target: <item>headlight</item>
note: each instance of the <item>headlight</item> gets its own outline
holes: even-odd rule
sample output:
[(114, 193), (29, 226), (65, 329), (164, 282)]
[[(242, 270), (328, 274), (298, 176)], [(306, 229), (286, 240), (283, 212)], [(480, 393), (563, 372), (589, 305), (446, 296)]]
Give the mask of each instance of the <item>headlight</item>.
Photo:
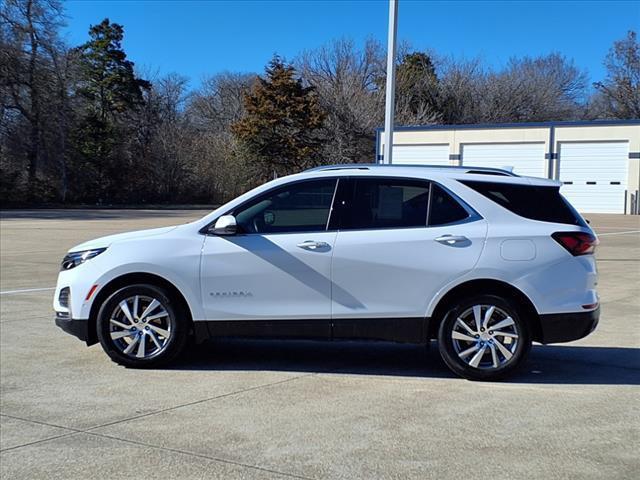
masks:
[(100, 249), (95, 249), (75, 252), (69, 253), (65, 256), (61, 264), (61, 271), (69, 270), (104, 252), (107, 248), (98, 248)]

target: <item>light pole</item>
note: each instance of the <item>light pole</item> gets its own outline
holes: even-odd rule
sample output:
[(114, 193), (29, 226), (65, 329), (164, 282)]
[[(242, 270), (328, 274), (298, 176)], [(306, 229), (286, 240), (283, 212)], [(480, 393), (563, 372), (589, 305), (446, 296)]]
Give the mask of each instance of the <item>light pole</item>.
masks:
[(382, 163), (391, 165), (392, 159), (393, 136), (395, 101), (395, 66), (396, 46), (397, 20), (398, 0), (389, 0), (389, 17), (388, 36), (387, 57), (386, 80), (385, 120), (384, 137), (384, 150)]

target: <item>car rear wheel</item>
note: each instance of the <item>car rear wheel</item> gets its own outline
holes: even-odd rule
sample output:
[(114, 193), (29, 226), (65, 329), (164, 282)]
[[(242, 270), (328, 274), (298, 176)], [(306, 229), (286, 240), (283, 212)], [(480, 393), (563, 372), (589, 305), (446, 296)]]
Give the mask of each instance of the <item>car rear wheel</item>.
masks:
[(467, 379), (488, 381), (501, 379), (515, 371), (525, 359), (531, 347), (531, 338), (528, 326), (517, 305), (509, 299), (494, 295), (481, 295), (458, 301), (449, 312), (441, 323), (438, 336), (440, 353), (446, 364), (457, 374)]
[(188, 323), (184, 313), (163, 289), (152, 285), (141, 284), (125, 287), (115, 292), (104, 302), (99, 311), (97, 325), (98, 337), (105, 352), (117, 363), (128, 367), (147, 368), (162, 366), (174, 360), (184, 349), (188, 335)]

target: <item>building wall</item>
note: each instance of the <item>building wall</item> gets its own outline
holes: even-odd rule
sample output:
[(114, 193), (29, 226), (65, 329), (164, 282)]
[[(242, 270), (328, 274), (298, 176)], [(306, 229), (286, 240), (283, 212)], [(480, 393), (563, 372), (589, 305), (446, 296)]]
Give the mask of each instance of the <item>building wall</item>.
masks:
[[(625, 141), (629, 143), (629, 160), (627, 186), (628, 204), (631, 204), (631, 196), (640, 190), (640, 119), (625, 121), (561, 122), (510, 124), (498, 125), (475, 125), (408, 127), (398, 127), (394, 132), (394, 145), (418, 145), (449, 144), (449, 160), (451, 165), (461, 165), (464, 144), (532, 143), (544, 143), (546, 167), (549, 178), (558, 178), (558, 153), (563, 142), (594, 142)], [(382, 155), (384, 148), (384, 131), (380, 128), (377, 132), (377, 162), (385, 163)]]

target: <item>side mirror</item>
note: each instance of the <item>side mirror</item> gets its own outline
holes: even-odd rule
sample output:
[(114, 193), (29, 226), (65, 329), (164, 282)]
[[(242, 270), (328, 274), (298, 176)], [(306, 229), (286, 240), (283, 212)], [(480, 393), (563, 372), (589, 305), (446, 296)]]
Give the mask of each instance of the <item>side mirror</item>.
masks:
[(237, 231), (237, 226), (235, 217), (232, 215), (223, 215), (217, 219), (216, 223), (212, 229), (210, 229), (210, 233), (217, 235), (235, 235)]

